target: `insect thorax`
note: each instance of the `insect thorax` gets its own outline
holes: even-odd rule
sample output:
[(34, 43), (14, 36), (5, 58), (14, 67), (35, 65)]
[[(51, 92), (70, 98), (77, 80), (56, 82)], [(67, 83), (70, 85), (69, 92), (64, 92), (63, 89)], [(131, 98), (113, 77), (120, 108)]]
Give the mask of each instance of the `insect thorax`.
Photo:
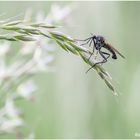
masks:
[(98, 50), (102, 48), (105, 44), (105, 42), (104, 37), (100, 36), (96, 36), (95, 41), (95, 46), (96, 50)]

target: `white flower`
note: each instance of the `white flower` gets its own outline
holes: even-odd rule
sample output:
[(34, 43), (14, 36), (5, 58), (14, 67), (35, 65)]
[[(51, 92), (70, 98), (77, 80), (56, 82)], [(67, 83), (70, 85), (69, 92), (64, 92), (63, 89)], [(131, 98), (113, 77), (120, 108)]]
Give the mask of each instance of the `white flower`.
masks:
[(45, 15), (43, 11), (39, 11), (36, 16), (36, 22), (42, 23), (41, 22), (43, 23), (45, 18)]
[(13, 118), (11, 119), (15, 118), (18, 118), (19, 114), (21, 113), (19, 109), (15, 106), (14, 101), (13, 99), (9, 98), (7, 98), (6, 103), (4, 109), (5, 107), (5, 112), (8, 117), (9, 118)]
[(0, 132), (4, 132), (11, 133), (15, 131), (15, 127), (16, 128), (23, 125), (23, 120), (19, 118), (14, 118), (16, 119), (7, 119), (6, 121), (6, 119), (2, 121), (4, 122), (0, 123)]
[(20, 112), (14, 104), (14, 100), (12, 98), (8, 97), (6, 100), (5, 106), (2, 109), (1, 107), (0, 114), (0, 133), (10, 133), (15, 132), (15, 129), (20, 126), (22, 126), (24, 122), (23, 121), (20, 117), (20, 115), (19, 117)]
[(53, 56), (46, 53), (44, 55), (44, 53), (42, 48), (36, 48), (36, 50), (34, 54), (34, 60), (36, 64), (36, 68), (39, 70), (46, 70), (47, 67), (49, 63), (53, 61), (54, 59), (54, 57)]
[(65, 19), (66, 18), (67, 18), (71, 11), (70, 7), (67, 6), (63, 7), (58, 6), (60, 5), (54, 4), (51, 6), (51, 9), (48, 15), (46, 17), (43, 11), (38, 12), (38, 13), (36, 17), (36, 21), (40, 23), (40, 22), (44, 22), (48, 24), (58, 23), (59, 22)]
[(9, 53), (11, 43), (7, 41), (3, 41), (5, 42), (1, 42), (0, 45), (0, 56), (5, 55), (8, 51)]
[(31, 81), (25, 81), (27, 82), (23, 83), (20, 85), (19, 86), (17, 89), (18, 92), (20, 96), (21, 96), (29, 100), (31, 100), (32, 99), (34, 94), (33, 94), (37, 89), (37, 88), (33, 81), (29, 80)]
[(37, 16), (36, 17), (36, 21), (40, 23), (41, 22), (47, 22), (45, 23), (50, 24), (57, 23), (65, 19), (66, 18), (67, 18), (71, 11), (71, 8), (69, 6), (61, 7), (59, 5), (55, 4), (54, 3), (51, 7), (51, 9), (48, 15), (46, 17), (43, 11), (38, 12)]
[(7, 70), (6, 66), (5, 61), (4, 59), (0, 59), (0, 78), (1, 80), (7, 76)]
[(33, 53), (33, 52), (35, 48), (35, 42), (28, 42), (24, 43), (24, 44), (21, 49), (20, 52), (20, 53), (24, 55), (28, 54)]
[(63, 8), (58, 6), (58, 5), (54, 5), (50, 8), (52, 8), (51, 11), (52, 9), (51, 13), (52, 11), (52, 15), (55, 20), (58, 21), (65, 19), (69, 14), (71, 10), (70, 9), (69, 7), (65, 7)]

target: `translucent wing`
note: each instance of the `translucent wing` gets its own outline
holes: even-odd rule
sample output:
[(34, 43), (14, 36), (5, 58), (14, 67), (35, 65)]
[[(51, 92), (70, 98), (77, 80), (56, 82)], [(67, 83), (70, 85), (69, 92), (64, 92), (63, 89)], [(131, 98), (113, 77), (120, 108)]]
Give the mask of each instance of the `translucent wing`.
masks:
[(106, 44), (109, 48), (113, 50), (123, 58), (125, 58), (125, 56), (121, 54), (118, 50), (111, 45), (107, 43)]

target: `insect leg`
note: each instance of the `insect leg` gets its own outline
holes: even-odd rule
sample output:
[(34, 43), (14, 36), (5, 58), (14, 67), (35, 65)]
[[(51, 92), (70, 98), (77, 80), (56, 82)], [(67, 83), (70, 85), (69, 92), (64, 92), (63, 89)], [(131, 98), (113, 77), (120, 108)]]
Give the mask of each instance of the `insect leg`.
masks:
[[(86, 73), (95, 66), (95, 65), (100, 64), (107, 62), (107, 60), (110, 56), (110, 54), (105, 52), (102, 52), (100, 49), (99, 52), (101, 56), (102, 56), (104, 60), (96, 63), (86, 71)], [(103, 56), (106, 55), (107, 55), (107, 57)]]
[(74, 40), (77, 41), (86, 41), (92, 38), (93, 37), (90, 37), (83, 40), (77, 39)]
[(80, 45), (81, 46), (88, 44), (92, 39), (93, 38), (90, 38), (87, 40), (88, 41)]
[(90, 48), (93, 40), (91, 38), (89, 45)]
[(107, 55), (106, 59), (108, 59), (110, 56), (110, 54), (102, 51), (102, 55), (103, 54)]
[[(103, 59), (103, 61), (98, 62), (93, 65), (93, 67), (98, 64), (101, 64), (107, 62), (107, 60), (110, 56), (110, 54), (105, 52), (102, 52), (100, 49), (99, 52)], [(104, 56), (107, 55), (107, 57)]]
[[(89, 61), (94, 52), (94, 48), (95, 48), (93, 45), (93, 51), (90, 55), (88, 59)], [(91, 43), (94, 41), (92, 39), (89, 44), (89, 47), (91, 47)]]

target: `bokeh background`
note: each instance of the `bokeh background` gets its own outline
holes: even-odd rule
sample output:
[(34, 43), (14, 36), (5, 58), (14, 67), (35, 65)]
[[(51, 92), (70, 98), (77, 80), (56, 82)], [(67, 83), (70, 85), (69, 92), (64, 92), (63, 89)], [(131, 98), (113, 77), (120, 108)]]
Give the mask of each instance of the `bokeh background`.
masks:
[[(87, 74), (84, 72), (90, 67), (78, 57), (66, 52), (54, 43), (53, 45), (55, 49), (53, 53), (54, 60), (51, 66), (53, 70), (43, 72), (31, 77), (35, 82), (38, 88), (38, 89), (35, 93), (35, 101), (18, 100), (16, 104), (23, 112), (24, 125), (19, 128), (16, 128), (15, 131), (20, 131), (19, 137), (15, 132), (11, 133), (4, 133), (0, 134), (0, 138), (20, 138), (20, 134), (26, 139), (31, 132), (35, 138), (113, 138), (140, 138), (140, 67), (140, 14), (140, 2), (108, 2), (84, 1), (78, 2), (70, 1), (64, 2), (58, 1), (30, 2), (26, 1), (18, 2), (4, 2), (0, 1), (0, 13), (5, 13), (5, 15), (0, 17), (1, 20), (18, 15), (15, 19), (22, 19), (23, 15), (27, 10), (32, 9), (34, 17), (38, 12), (42, 11), (47, 15), (53, 5), (58, 5), (61, 7), (69, 6), (71, 11), (67, 18), (67, 22), (59, 22), (58, 25), (63, 26), (57, 29), (75, 38), (83, 39), (89, 37), (90, 33), (103, 35), (108, 41), (110, 43), (126, 56), (125, 60), (118, 56), (117, 60), (110, 59), (108, 63), (104, 64), (104, 68), (110, 73), (113, 79), (113, 82), (120, 96), (118, 97), (113, 96), (111, 92), (105, 84), (93, 69)], [(1, 103), (3, 99), (1, 96)]]

